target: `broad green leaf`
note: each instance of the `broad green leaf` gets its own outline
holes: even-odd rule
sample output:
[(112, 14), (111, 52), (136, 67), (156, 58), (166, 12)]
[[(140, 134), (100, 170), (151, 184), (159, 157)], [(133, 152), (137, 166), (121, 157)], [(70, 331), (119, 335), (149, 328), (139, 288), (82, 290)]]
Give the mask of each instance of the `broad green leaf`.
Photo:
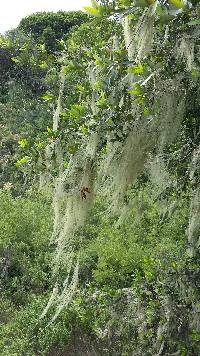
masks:
[(169, 0), (169, 3), (174, 6), (178, 8), (184, 8), (186, 6), (186, 2), (183, 0)]
[(72, 49), (76, 48), (76, 44), (73, 37), (72, 37), (69, 42), (70, 42), (70, 45)]
[(0, 34), (0, 46), (9, 46), (9, 41), (2, 36)]
[(192, 78), (193, 77), (194, 78), (198, 78), (199, 77), (199, 73), (198, 70), (194, 69), (191, 71)]
[(108, 126), (109, 125), (113, 125), (114, 124), (112, 119), (110, 117), (107, 121)]
[(173, 268), (177, 268), (177, 263), (176, 262), (172, 262), (172, 266)]
[(54, 96), (51, 94), (46, 94), (44, 95), (40, 98), (44, 101), (53, 101), (54, 100)]
[(151, 109), (147, 107), (145, 107), (143, 111), (144, 115), (148, 117), (151, 113)]
[(47, 132), (51, 134), (53, 133), (53, 130), (51, 128), (47, 127)]
[(143, 96), (142, 97), (141, 95), (137, 97), (136, 100), (136, 101), (138, 104), (143, 106), (145, 104), (145, 100)]
[(69, 162), (64, 162), (63, 166), (65, 170), (66, 169), (69, 167)]
[(138, 84), (136, 84), (133, 88), (128, 91), (129, 94), (136, 95), (141, 95), (143, 92), (142, 87)]
[(153, 276), (153, 273), (149, 271), (144, 271), (145, 275), (145, 277), (147, 280), (151, 280)]
[(130, 66), (128, 69), (128, 72), (131, 73), (139, 74), (144, 73), (145, 69), (145, 66), (141, 64), (137, 64), (139, 65)]
[(104, 66), (104, 62), (101, 57), (95, 54), (93, 56), (95, 60), (95, 64), (98, 65), (102, 66), (103, 64)]
[(77, 84), (76, 89), (77, 91), (81, 93), (85, 92), (85, 88), (84, 85), (80, 84)]
[(106, 108), (107, 106), (107, 100), (104, 92), (102, 90), (101, 94), (101, 98), (98, 100), (97, 105), (102, 108)]
[(65, 42), (62, 38), (61, 40), (57, 40), (58, 43), (63, 47), (65, 47)]
[(45, 142), (44, 141), (41, 141), (37, 142), (33, 145), (37, 148), (36, 149), (40, 150), (44, 148), (45, 146)]
[(92, 7), (83, 7), (86, 12), (90, 14), (95, 16), (99, 16), (99, 12), (98, 9), (96, 9)]
[(93, 88), (93, 90), (97, 90), (102, 89), (103, 85), (102, 87), (102, 82), (103, 81), (99, 80), (98, 81), (94, 83)]
[(45, 44), (39, 44), (35, 46), (43, 52), (45, 51)]
[(88, 134), (88, 128), (84, 126), (80, 126), (79, 131), (84, 135)]
[(73, 104), (69, 110), (66, 111), (68, 112), (70, 117), (75, 119), (79, 119), (85, 114), (87, 109), (85, 105), (77, 104)]
[(11, 60), (16, 63), (17, 63), (17, 64), (21, 62), (21, 59), (20, 59), (16, 57), (12, 57)]
[(47, 130), (42, 133), (47, 136), (52, 136), (53, 134), (53, 132), (52, 128), (47, 127)]
[(30, 157), (28, 156), (24, 156), (24, 157), (18, 160), (15, 164), (15, 166), (20, 167), (20, 166), (25, 164), (29, 162), (30, 161)]
[(26, 139), (22, 139), (18, 141), (19, 146), (23, 148), (26, 148), (28, 145), (28, 141)]
[(46, 69), (48, 66), (48, 64), (44, 61), (40, 63), (39, 66), (41, 69)]
[(68, 147), (68, 150), (70, 154), (75, 154), (73, 153), (77, 152), (78, 148), (79, 148), (78, 144), (74, 144), (73, 146)]

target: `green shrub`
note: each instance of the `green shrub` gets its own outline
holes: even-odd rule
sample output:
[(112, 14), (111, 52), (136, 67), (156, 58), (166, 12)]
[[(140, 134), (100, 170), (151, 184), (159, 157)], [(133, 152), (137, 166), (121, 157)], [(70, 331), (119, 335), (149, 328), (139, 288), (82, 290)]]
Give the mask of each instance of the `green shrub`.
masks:
[(51, 251), (48, 247), (48, 243), (52, 228), (51, 208), (48, 204), (41, 200), (33, 200), (26, 198), (13, 198), (10, 193), (1, 190), (0, 193), (1, 204), (0, 209), (0, 246), (1, 266), (3, 278), (2, 283), (3, 288), (11, 299), (18, 304), (25, 304), (27, 294), (31, 292), (40, 293), (48, 289), (50, 281), (50, 273)]

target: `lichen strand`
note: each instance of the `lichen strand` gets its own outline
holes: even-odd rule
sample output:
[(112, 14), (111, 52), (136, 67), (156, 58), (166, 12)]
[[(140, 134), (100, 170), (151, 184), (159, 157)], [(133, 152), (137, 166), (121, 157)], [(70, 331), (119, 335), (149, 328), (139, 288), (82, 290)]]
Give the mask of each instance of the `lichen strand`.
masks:
[[(54, 290), (57, 293), (53, 292), (47, 305), (41, 316), (44, 317), (48, 311), (52, 306), (56, 307), (52, 322), (56, 319), (64, 307), (65, 307), (70, 303), (78, 285), (78, 273), (79, 265), (78, 258), (75, 263), (73, 248), (74, 244), (74, 238), (75, 234), (84, 224), (92, 207), (94, 199), (94, 182), (95, 176), (93, 164), (96, 154), (99, 141), (99, 134), (95, 131), (91, 136), (86, 144), (81, 151), (79, 151), (72, 156), (68, 167), (65, 171), (61, 171), (56, 180), (53, 202), (54, 214), (54, 228), (51, 240), (51, 244), (56, 244), (56, 248), (53, 263), (53, 275), (56, 280)], [(67, 276), (63, 284), (59, 286), (59, 270), (64, 267), (67, 267)], [(82, 187), (88, 187), (89, 192), (84, 200), (82, 197), (81, 192)], [(68, 192), (65, 191), (65, 185), (68, 184)], [(59, 287), (60, 293), (58, 291), (58, 285)]]
[[(168, 80), (161, 82), (156, 90), (155, 104), (160, 103), (159, 113), (148, 118), (142, 118), (140, 113), (136, 111), (135, 123), (127, 138), (123, 144), (114, 145), (110, 151), (111, 157), (107, 156), (105, 157), (105, 161), (111, 162), (108, 166), (108, 171), (103, 174), (106, 176), (110, 175), (112, 178), (112, 184), (110, 192), (113, 192), (113, 202), (115, 202), (115, 206), (120, 206), (118, 201), (123, 201), (124, 194), (126, 193), (127, 189), (137, 178), (143, 172), (152, 152), (158, 152), (161, 156), (163, 150), (167, 145), (172, 143), (176, 138), (182, 121), (184, 117), (184, 93), (182, 89), (178, 78), (173, 80)], [(118, 151), (114, 152), (114, 147), (118, 147)], [(156, 168), (154, 163), (154, 165), (154, 171)], [(160, 181), (160, 185), (164, 183)], [(158, 189), (162, 189), (161, 185)], [(158, 163), (158, 170), (159, 168), (159, 160)]]
[(192, 184), (197, 187), (194, 191), (193, 188), (191, 194), (190, 213), (189, 220), (188, 233), (188, 237), (189, 247), (188, 251), (190, 256), (193, 257), (199, 252), (200, 246), (200, 194), (200, 190), (199, 186), (198, 177), (200, 170), (200, 147), (197, 147), (194, 151), (193, 153), (190, 171), (190, 177)]
[(179, 61), (184, 60), (186, 64), (186, 68), (188, 71), (192, 71), (193, 68), (194, 70), (194, 58), (195, 58), (194, 54), (195, 50), (194, 39), (191, 37), (187, 35), (183, 35), (179, 41), (178, 42), (176, 50), (177, 52), (177, 57)]
[(141, 62), (150, 52), (152, 48), (153, 42), (154, 31), (155, 13), (156, 2), (155, 4), (144, 10), (144, 11), (136, 27), (133, 29), (132, 21), (128, 14), (122, 19), (122, 23), (124, 34), (125, 45), (128, 53), (128, 57), (130, 61), (134, 60), (137, 62)]

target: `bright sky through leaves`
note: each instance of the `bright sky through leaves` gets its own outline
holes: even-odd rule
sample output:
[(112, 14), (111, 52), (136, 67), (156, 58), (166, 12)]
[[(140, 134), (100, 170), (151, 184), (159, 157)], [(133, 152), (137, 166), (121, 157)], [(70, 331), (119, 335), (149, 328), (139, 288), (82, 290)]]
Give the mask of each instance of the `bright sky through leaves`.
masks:
[(90, 5), (90, 0), (27, 0), (6, 0), (1, 2), (0, 9), (0, 34), (6, 31), (16, 27), (19, 23), (22, 18), (35, 12), (48, 11), (52, 11), (56, 12), (60, 10), (66, 11), (81, 10), (83, 6), (87, 6)]

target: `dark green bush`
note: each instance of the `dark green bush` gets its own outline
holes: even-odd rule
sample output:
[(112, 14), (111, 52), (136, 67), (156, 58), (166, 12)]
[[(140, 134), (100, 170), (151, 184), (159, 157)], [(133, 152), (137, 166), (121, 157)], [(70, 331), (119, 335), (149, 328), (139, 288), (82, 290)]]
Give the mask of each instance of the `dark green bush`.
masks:
[(32, 15), (26, 17), (22, 19), (18, 27), (18, 29), (27, 35), (31, 35), (37, 43), (45, 43), (46, 47), (49, 52), (53, 52), (57, 51), (61, 48), (58, 42), (62, 39), (66, 39), (66, 35), (70, 32), (73, 27), (78, 26), (85, 22), (89, 21), (89, 16), (81, 11), (76, 11), (66, 12), (60, 11), (56, 13), (50, 12), (46, 12), (36, 13)]

